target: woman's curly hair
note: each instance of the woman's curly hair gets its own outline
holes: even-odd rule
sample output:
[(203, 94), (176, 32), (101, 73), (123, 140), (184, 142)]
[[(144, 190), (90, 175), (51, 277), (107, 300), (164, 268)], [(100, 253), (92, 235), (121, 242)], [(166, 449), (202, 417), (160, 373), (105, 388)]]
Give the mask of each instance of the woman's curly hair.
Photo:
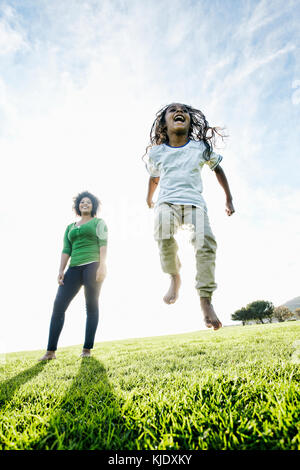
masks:
[(74, 204), (73, 207), (74, 210), (77, 215), (81, 216), (81, 213), (79, 209), (79, 205), (81, 201), (84, 197), (88, 197), (91, 200), (92, 204), (92, 209), (91, 216), (94, 217), (97, 213), (98, 209), (101, 204), (100, 200), (94, 195), (88, 191), (84, 191), (80, 193), (75, 197), (73, 199)]
[[(190, 127), (188, 137), (190, 140), (199, 141), (203, 141), (207, 149), (205, 157), (209, 158), (210, 153), (213, 151), (217, 135), (223, 139), (226, 136), (222, 134), (222, 128), (209, 126), (205, 116), (201, 111), (188, 105), (177, 103), (186, 109), (190, 116)], [(154, 145), (158, 145), (169, 142), (166, 126), (165, 116), (168, 109), (176, 103), (172, 103), (163, 107), (156, 113), (156, 117), (152, 125), (150, 133), (150, 144), (147, 146), (146, 151)]]

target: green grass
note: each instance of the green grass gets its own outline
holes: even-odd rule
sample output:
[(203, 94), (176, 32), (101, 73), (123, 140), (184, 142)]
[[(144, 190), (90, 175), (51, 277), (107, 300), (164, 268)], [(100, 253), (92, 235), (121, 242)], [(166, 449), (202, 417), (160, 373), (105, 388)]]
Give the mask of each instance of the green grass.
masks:
[(275, 324), (228, 327), (216, 332), (208, 330), (188, 334), (100, 343), (96, 344), (92, 359), (79, 359), (80, 346), (59, 349), (56, 361), (37, 363), (42, 351), (7, 354), (5, 363), (1, 365), (0, 405), (0, 450), (35, 449), (89, 449), (130, 450), (151, 449), (167, 450), (186, 449), (243, 450), (300, 450), (299, 362), (294, 342), (300, 339), (300, 321)]

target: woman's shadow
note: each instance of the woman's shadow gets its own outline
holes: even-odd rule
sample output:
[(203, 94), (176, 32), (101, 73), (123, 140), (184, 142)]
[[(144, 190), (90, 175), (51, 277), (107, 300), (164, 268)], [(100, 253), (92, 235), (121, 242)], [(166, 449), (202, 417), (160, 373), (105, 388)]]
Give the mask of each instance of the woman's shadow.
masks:
[(45, 365), (45, 362), (39, 362), (32, 367), (23, 371), (2, 383), (0, 387), (0, 406), (2, 407), (3, 405), (11, 400), (16, 390), (24, 384), (39, 374), (43, 369)]
[(132, 428), (128, 429), (125, 423), (125, 419), (120, 411), (120, 404), (115, 395), (109, 382), (105, 368), (95, 357), (89, 357), (81, 360), (79, 371), (61, 402), (59, 408), (50, 418), (46, 433), (33, 443), (31, 448), (35, 450), (104, 450), (121, 449), (130, 441), (135, 440), (138, 436), (138, 431)]

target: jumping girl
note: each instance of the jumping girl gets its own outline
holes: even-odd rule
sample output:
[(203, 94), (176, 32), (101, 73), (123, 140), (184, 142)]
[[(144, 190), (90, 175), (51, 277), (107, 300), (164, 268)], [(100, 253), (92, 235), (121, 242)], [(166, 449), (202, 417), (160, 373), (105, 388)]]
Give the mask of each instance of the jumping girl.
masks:
[(174, 237), (179, 227), (188, 224), (192, 229), (191, 241), (194, 247), (196, 259), (196, 288), (200, 297), (200, 303), (206, 326), (218, 330), (222, 325), (215, 312), (211, 302), (212, 293), (216, 289), (215, 276), (215, 261), (217, 245), (209, 223), (206, 205), (202, 195), (201, 169), (205, 163), (215, 172), (218, 181), (224, 190), (226, 198), (225, 209), (228, 216), (232, 215), (235, 211), (233, 206), (231, 192), (224, 172), (220, 165), (222, 156), (213, 152), (213, 145), (217, 135), (222, 136), (219, 128), (210, 127), (203, 113), (187, 105), (173, 103), (162, 108), (156, 115), (150, 134), (150, 144), (147, 148), (147, 159), (146, 166), (150, 176), (148, 187), (147, 202), (149, 208), (154, 207), (152, 199), (157, 186), (160, 182), (160, 192), (155, 206), (155, 238), (158, 243), (162, 270), (170, 275), (171, 279), (170, 287), (163, 300), (168, 304), (173, 304), (177, 298), (181, 282), (179, 273), (181, 265), (177, 254), (178, 246)]
[[(106, 274), (107, 227), (103, 220), (96, 217), (100, 201), (92, 194), (86, 191), (79, 194), (74, 199), (74, 211), (81, 219), (67, 226), (64, 236), (64, 241), (58, 278), (59, 286), (54, 304), (51, 320), (47, 351), (40, 361), (55, 359), (55, 354), (59, 337), (63, 327), (66, 309), (83, 284), (86, 303), (86, 323), (85, 340), (81, 357), (90, 357), (98, 322), (99, 311), (98, 302), (101, 286)], [(70, 258), (70, 264), (68, 270), (64, 272)]]

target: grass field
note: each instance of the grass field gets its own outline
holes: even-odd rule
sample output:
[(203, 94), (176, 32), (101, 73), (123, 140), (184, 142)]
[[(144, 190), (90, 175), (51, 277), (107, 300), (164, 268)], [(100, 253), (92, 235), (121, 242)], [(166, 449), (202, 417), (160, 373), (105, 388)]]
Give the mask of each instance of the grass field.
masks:
[(33, 449), (69, 449), (88, 450), (95, 449), (124, 450), (157, 449), (161, 450), (196, 449), (233, 450), (300, 450), (300, 412), (299, 357), (300, 321), (273, 324), (227, 327), (215, 332), (209, 330), (180, 335), (97, 343), (92, 358), (80, 359), (80, 346), (58, 349), (57, 360), (38, 364), (42, 351), (8, 354), (1, 365), (0, 412), (0, 450)]

